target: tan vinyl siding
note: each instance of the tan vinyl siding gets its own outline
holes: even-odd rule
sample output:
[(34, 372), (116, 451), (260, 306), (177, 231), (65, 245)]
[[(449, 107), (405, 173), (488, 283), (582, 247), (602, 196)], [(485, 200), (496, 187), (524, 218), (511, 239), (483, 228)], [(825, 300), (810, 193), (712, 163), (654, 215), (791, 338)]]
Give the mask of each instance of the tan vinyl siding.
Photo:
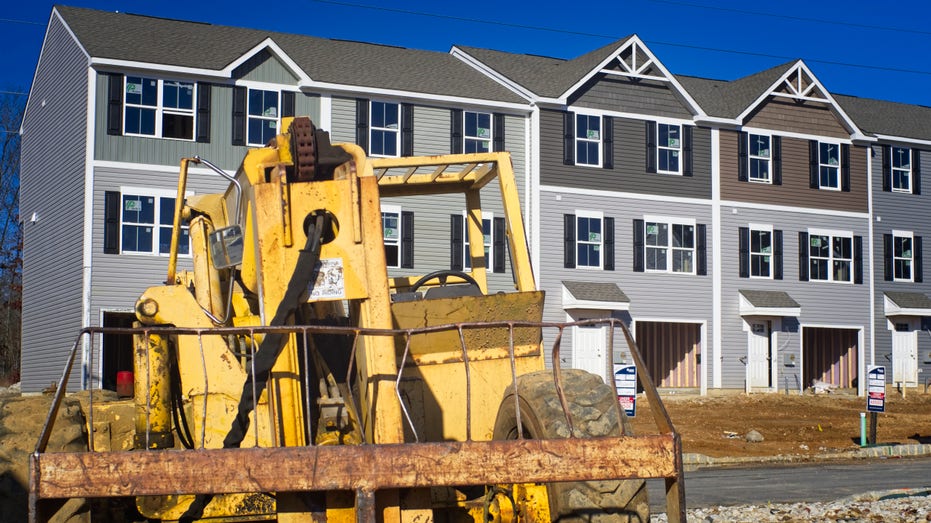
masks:
[(842, 125), (839, 119), (827, 104), (815, 102), (798, 103), (794, 101), (775, 97), (771, 97), (763, 103), (745, 120), (744, 125), (748, 127), (754, 127), (789, 132), (817, 135), (836, 138), (849, 138), (850, 134)]

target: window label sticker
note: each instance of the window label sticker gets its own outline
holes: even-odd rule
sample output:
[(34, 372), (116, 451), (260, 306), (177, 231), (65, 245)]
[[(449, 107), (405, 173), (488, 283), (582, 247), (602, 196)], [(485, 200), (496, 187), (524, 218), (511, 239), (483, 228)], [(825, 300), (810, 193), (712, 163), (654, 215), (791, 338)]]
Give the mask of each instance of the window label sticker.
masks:
[(127, 80), (126, 87), (126, 94), (141, 94), (143, 87), (141, 82), (139, 83), (135, 82), (131, 82)]
[(139, 200), (135, 199), (128, 199), (124, 201), (124, 210), (128, 212), (136, 212), (141, 211), (141, 205)]

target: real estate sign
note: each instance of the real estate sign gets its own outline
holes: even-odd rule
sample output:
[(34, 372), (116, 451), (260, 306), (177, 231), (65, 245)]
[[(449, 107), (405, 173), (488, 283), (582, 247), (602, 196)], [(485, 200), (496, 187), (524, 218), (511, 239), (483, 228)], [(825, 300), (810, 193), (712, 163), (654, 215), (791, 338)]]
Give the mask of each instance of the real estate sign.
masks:
[(867, 392), (867, 410), (870, 412), (884, 412), (885, 386), (886, 382), (885, 377), (885, 370), (884, 366), (870, 366), (868, 371)]

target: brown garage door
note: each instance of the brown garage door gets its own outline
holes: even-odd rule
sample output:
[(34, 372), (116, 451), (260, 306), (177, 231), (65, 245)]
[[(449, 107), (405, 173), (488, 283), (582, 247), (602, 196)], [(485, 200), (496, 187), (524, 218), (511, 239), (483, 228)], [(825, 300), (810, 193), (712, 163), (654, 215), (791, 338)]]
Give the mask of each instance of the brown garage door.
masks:
[(645, 364), (655, 385), (660, 387), (677, 388), (696, 388), (700, 386), (701, 324), (664, 322), (638, 322), (636, 324), (636, 338), (644, 359)]
[(818, 380), (844, 388), (852, 388), (856, 386), (858, 362), (858, 329), (844, 329), (805, 327), (803, 333), (803, 379), (806, 385), (810, 386), (813, 380)]

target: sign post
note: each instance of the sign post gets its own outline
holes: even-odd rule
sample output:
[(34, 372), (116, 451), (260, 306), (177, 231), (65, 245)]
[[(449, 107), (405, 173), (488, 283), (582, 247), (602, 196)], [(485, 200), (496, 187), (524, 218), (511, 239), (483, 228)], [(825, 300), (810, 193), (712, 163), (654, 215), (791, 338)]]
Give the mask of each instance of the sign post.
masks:
[(869, 436), (868, 441), (870, 445), (875, 445), (878, 419), (877, 412), (884, 412), (885, 400), (885, 389), (886, 383), (884, 366), (870, 366), (868, 370), (867, 393), (867, 410), (870, 414), (870, 419)]
[(635, 365), (614, 364), (614, 371), (615, 383), (618, 399), (627, 416), (634, 417), (636, 413), (637, 378)]

